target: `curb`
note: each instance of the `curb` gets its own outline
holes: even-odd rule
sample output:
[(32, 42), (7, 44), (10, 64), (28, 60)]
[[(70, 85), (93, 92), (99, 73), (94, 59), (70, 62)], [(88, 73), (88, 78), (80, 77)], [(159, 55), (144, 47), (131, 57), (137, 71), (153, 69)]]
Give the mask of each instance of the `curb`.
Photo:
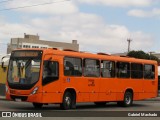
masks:
[(0, 96), (0, 100), (6, 100), (6, 97), (4, 96)]

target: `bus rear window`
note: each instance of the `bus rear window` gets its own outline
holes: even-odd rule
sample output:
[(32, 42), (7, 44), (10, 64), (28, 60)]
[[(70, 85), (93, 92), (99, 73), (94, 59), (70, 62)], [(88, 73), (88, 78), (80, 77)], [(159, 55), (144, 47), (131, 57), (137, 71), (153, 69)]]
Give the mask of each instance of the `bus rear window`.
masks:
[(153, 65), (146, 65), (148, 64), (144, 65), (144, 79), (154, 79), (155, 77), (155, 66)]

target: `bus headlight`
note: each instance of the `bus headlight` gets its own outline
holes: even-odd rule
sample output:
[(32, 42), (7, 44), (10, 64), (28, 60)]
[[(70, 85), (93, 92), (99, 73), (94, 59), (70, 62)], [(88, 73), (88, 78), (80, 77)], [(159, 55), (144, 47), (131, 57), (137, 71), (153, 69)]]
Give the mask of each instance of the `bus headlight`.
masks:
[(31, 95), (36, 94), (38, 90), (39, 87), (35, 87), (31, 93)]

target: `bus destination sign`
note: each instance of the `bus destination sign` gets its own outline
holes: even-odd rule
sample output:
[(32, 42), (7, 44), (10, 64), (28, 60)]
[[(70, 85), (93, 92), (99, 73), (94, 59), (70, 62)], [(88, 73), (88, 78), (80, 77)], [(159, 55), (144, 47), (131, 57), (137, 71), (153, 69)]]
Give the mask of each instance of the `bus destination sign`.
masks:
[(16, 51), (14, 52), (12, 57), (38, 57), (40, 55), (41, 51)]

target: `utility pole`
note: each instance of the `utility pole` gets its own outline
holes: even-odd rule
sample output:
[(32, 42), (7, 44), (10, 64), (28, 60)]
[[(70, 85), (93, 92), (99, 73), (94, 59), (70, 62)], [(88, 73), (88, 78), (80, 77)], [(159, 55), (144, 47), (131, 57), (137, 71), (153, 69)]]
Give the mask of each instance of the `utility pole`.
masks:
[(130, 44), (132, 40), (131, 39), (127, 39), (128, 43), (128, 54), (130, 51)]
[(150, 51), (149, 54), (151, 60), (152, 53), (155, 53)]

